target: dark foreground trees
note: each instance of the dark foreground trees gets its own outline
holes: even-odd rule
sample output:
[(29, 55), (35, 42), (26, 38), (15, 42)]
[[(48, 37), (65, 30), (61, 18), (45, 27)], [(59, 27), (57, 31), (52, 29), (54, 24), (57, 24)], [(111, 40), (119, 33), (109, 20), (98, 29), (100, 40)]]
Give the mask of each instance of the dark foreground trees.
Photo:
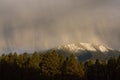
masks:
[(26, 53), (19, 55), (16, 54), (18, 53), (11, 54), (13, 53), (11, 53), (7, 55), (4, 54), (0, 56), (0, 80), (120, 80), (120, 57), (116, 58), (118, 59), (112, 58), (111, 58), (107, 61), (99, 61), (98, 59), (95, 61), (89, 61), (82, 63), (83, 62), (78, 62), (74, 55), (71, 55), (66, 57), (57, 53), (57, 52), (53, 50), (48, 52), (39, 54), (36, 52), (35, 51), (32, 55), (27, 53)]

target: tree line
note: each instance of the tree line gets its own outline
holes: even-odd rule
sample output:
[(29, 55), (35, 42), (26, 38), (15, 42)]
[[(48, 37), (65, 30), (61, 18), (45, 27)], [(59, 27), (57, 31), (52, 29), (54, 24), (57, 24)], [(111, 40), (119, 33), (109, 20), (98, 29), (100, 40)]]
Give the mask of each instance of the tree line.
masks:
[(105, 61), (101, 61), (97, 59), (95, 60), (91, 60), (84, 62), (79, 62), (74, 55), (66, 56), (59, 54), (54, 50), (52, 51), (50, 51), (43, 53), (34, 52), (33, 54), (29, 54), (26, 52), (22, 54), (13, 53), (5, 54), (1, 55), (0, 58), (0, 80), (120, 80), (120, 56), (117, 58), (110, 58), (109, 60)]

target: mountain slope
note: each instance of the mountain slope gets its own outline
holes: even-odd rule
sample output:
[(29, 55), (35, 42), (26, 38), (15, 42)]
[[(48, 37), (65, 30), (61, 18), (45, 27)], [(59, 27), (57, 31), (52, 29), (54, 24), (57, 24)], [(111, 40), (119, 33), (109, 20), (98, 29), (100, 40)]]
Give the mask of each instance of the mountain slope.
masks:
[(111, 57), (116, 57), (120, 55), (120, 52), (111, 48), (105, 46), (100, 44), (96, 44), (86, 43), (73, 43), (71, 44), (64, 45), (54, 48), (54, 50), (55, 50), (60, 54), (62, 54), (66, 56), (68, 56), (72, 54), (76, 56), (76, 58), (80, 61), (85, 61), (91, 59), (97, 59), (106, 60), (110, 58)]

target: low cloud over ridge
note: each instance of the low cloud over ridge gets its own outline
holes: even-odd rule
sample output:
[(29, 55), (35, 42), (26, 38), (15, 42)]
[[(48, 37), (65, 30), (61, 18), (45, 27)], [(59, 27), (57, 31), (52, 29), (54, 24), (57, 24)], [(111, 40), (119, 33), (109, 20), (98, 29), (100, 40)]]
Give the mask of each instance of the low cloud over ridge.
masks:
[(119, 8), (120, 10), (120, 1), (118, 0), (33, 0), (0, 0), (0, 48), (1, 50), (6, 49), (12, 49), (14, 50), (21, 49), (25, 50), (26, 49), (40, 50), (47, 49), (57, 46), (61, 44), (64, 44), (72, 42), (84, 42), (97, 43), (101, 43), (109, 46), (116, 49), (119, 49), (120, 45), (119, 46), (120, 36), (120, 29), (119, 25), (120, 21), (120, 13)]

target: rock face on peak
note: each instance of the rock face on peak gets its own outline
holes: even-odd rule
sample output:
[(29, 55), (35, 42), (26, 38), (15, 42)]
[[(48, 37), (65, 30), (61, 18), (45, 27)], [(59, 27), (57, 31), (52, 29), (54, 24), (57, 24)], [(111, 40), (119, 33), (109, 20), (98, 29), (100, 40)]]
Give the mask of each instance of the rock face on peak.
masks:
[(85, 61), (91, 59), (98, 59), (105, 60), (110, 58), (111, 57), (116, 57), (120, 55), (120, 52), (111, 48), (105, 46), (100, 44), (85, 43), (72, 43), (70, 44), (62, 45), (54, 49), (60, 54), (64, 54), (62, 55), (68, 56), (72, 54), (76, 56), (79, 61)]

